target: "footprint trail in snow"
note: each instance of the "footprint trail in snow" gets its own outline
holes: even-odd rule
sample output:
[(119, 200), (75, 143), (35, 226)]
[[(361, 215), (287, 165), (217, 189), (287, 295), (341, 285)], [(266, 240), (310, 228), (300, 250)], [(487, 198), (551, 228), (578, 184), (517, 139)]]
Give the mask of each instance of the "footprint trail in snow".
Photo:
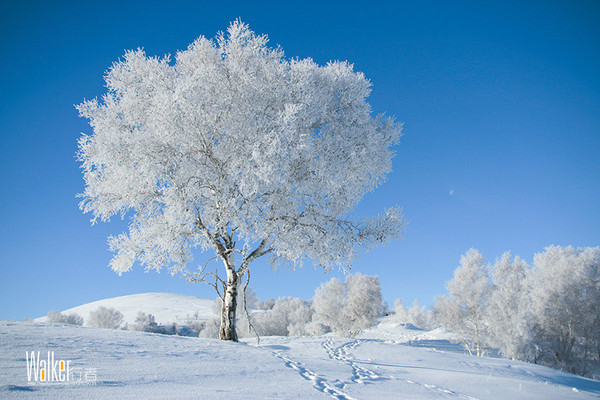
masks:
[(352, 379), (351, 377), (352, 382), (363, 384), (369, 381), (380, 380), (382, 378), (374, 372), (361, 366), (352, 359), (348, 351), (354, 349), (360, 345), (361, 341), (357, 340), (349, 342), (336, 348), (333, 339), (327, 339), (322, 345), (331, 359), (343, 362), (347, 364), (352, 368), (353, 374)]
[(296, 362), (276, 351), (273, 351), (273, 354), (284, 362), (285, 366), (295, 370), (305, 379), (312, 382), (313, 386), (319, 391), (331, 395), (334, 399), (341, 400), (357, 400), (339, 389), (327, 383), (325, 379), (314, 372), (302, 366), (301, 362)]
[[(359, 340), (354, 340), (337, 347), (333, 339), (327, 339), (322, 344), (328, 355), (332, 359), (346, 363), (352, 368), (353, 374), (351, 380), (355, 383), (363, 384), (379, 380), (391, 379), (380, 376), (373, 371), (362, 366), (352, 358), (351, 351), (361, 345), (365, 341)], [(412, 385), (420, 386), (429, 391), (437, 392), (445, 397), (462, 399), (467, 400), (479, 400), (479, 399), (437, 386), (432, 384), (422, 383), (407, 379), (401, 380)]]

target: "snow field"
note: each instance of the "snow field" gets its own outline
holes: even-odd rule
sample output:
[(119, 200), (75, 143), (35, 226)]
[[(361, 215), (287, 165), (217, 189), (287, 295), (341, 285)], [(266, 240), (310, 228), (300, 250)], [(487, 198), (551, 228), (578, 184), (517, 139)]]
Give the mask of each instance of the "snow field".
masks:
[[(597, 399), (600, 395), (600, 382), (594, 381), (541, 366), (496, 358), (479, 358), (467, 355), (450, 345), (441, 350), (434, 347), (418, 347), (399, 342), (411, 335), (399, 327), (397, 340), (369, 338), (369, 331), (355, 339), (330, 336), (312, 337), (264, 337), (257, 343), (256, 339), (245, 339), (239, 343), (128, 331), (22, 322), (0, 322), (0, 399), (54, 399), (75, 398), (98, 399), (325, 399), (546, 399)], [(57, 359), (71, 360), (73, 368), (94, 368), (96, 380), (92, 384), (28, 382), (26, 370), (26, 351), (55, 352)], [(444, 344), (444, 340), (429, 340), (426, 344)]]
[[(537, 365), (497, 358), (468, 356), (460, 345), (451, 343), (452, 334), (442, 329), (424, 331), (388, 318), (353, 339), (329, 335), (314, 337), (264, 337), (259, 340), (248, 338), (236, 343), (133, 331), (99, 329), (69, 325), (42, 323), (44, 317), (33, 322), (0, 322), (0, 399), (55, 399), (74, 398), (97, 399), (331, 399), (471, 399), (600, 399), (600, 382)], [(212, 318), (212, 300), (167, 293), (147, 293), (101, 300), (63, 311), (63, 313), (77, 313), (84, 317), (100, 306), (117, 308), (131, 324), (140, 310), (155, 315), (158, 323), (178, 322), (184, 324), (186, 317), (197, 313), (200, 320)], [(30, 382), (27, 377), (26, 354), (38, 350), (43, 360), (48, 352), (54, 352), (57, 359), (70, 360), (75, 373), (70, 382)], [(91, 382), (81, 380), (81, 372), (89, 369), (93, 372)]]

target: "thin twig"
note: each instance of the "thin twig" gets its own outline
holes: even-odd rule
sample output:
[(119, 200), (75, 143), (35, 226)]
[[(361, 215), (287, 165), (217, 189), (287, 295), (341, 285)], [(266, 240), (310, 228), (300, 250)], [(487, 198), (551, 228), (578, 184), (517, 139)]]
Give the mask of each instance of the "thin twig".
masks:
[(248, 269), (247, 272), (247, 279), (242, 291), (243, 295), (243, 308), (248, 322), (249, 330), (251, 329), (255, 333), (257, 340), (257, 346), (260, 345), (260, 337), (252, 323), (247, 309), (247, 305), (246, 290), (249, 284), (250, 277), (250, 273)]

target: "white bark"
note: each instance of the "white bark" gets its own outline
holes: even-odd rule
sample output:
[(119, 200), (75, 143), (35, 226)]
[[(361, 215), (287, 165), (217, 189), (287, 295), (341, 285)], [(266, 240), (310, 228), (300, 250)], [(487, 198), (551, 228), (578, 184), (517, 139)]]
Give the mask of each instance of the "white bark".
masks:
[(238, 291), (239, 285), (238, 276), (233, 266), (233, 256), (231, 256), (229, 261), (224, 261), (227, 274), (226, 286), (224, 292), (221, 315), (221, 325), (219, 333), (219, 338), (222, 340), (238, 341), (238, 338), (236, 328), (236, 312), (238, 296)]

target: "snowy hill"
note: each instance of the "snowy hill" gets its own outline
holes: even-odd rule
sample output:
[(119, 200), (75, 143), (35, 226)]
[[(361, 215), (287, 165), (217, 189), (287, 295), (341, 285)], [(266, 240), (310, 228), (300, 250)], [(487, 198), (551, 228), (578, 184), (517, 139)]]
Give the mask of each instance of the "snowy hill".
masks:
[[(215, 300), (204, 299), (189, 295), (184, 295), (169, 293), (142, 293), (105, 299), (88, 303), (62, 311), (63, 314), (75, 313), (84, 318), (84, 325), (86, 325), (90, 312), (101, 306), (118, 309), (124, 316), (124, 322), (131, 324), (135, 322), (136, 317), (139, 311), (154, 315), (155, 321), (159, 324), (176, 323), (185, 325), (188, 319), (198, 312), (198, 320), (207, 320), (211, 318), (213, 314), (212, 308)], [(37, 322), (45, 322), (47, 317), (41, 317), (34, 320)]]
[[(418, 347), (395, 342), (391, 336), (387, 339), (352, 339), (329, 336), (315, 337), (267, 337), (260, 341), (248, 339), (240, 343), (129, 331), (100, 329), (65, 325), (18, 322), (0, 322), (0, 399), (62, 399), (67, 398), (110, 399), (354, 399), (558, 399), (596, 400), (600, 395), (600, 382), (594, 381), (541, 366), (495, 358), (479, 358), (430, 346)], [(54, 352), (56, 370), (63, 359), (71, 370), (70, 381), (37, 382), (28, 380), (26, 355), (40, 351), (40, 358), (45, 362), (48, 352)]]
[[(537, 365), (497, 358), (480, 358), (467, 355), (461, 346), (450, 342), (451, 333), (441, 329), (425, 331), (389, 318), (353, 339), (330, 336), (312, 337), (265, 337), (260, 340), (246, 339), (239, 343), (131, 331), (111, 330), (57, 324), (45, 325), (43, 316), (33, 323), (0, 321), (0, 398), (55, 399), (63, 398), (188, 399), (344, 399), (594, 399), (600, 397), (600, 383), (584, 378)], [(65, 310), (64, 313), (76, 313), (87, 319), (90, 312), (101, 306), (116, 308), (123, 313), (126, 322), (132, 323), (139, 311), (154, 315), (158, 323), (176, 322), (183, 325), (196, 311), (200, 320), (212, 318), (213, 300), (167, 293), (145, 293), (101, 300)], [(28, 380), (26, 354), (40, 351), (40, 359), (46, 360), (49, 352), (54, 352), (56, 360), (68, 360), (72, 368), (70, 382), (37, 382)]]

